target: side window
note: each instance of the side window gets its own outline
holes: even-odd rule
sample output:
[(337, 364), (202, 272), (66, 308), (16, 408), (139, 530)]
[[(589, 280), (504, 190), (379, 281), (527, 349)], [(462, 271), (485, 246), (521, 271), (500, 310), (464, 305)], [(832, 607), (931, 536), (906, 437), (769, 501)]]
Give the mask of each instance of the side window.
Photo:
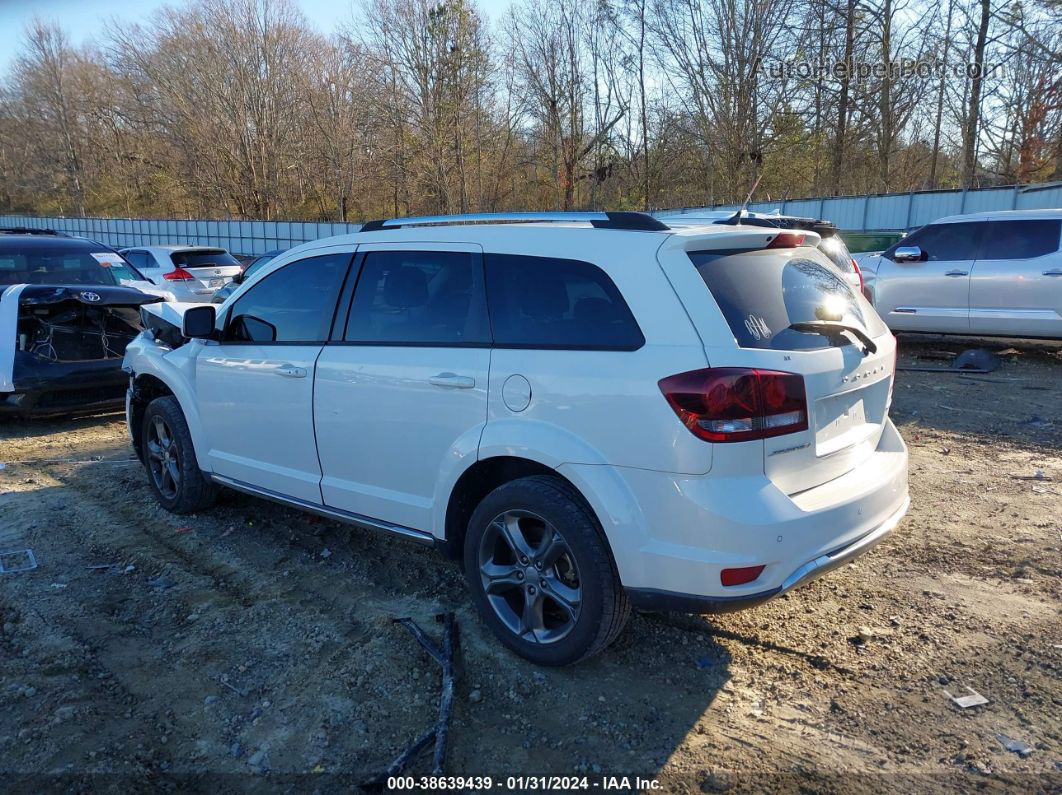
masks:
[(224, 337), (226, 341), (256, 343), (283, 342), (321, 343), (327, 340), (339, 292), (351, 258), (348, 252), (298, 260), (271, 274), (247, 291), (232, 307)]
[(479, 256), (462, 252), (406, 251), (377, 251), (366, 254), (354, 296), (344, 335), (344, 341), (398, 345), (430, 344), (434, 345), (489, 344), (490, 337), (485, 308), (482, 268)]
[(518, 255), (489, 254), (487, 258), (488, 301), (495, 344), (502, 347), (634, 350), (644, 345), (644, 337), (621, 294), (607, 274), (595, 265), (582, 261)]
[(144, 252), (138, 251), (127, 251), (124, 256), (132, 265), (138, 269), (150, 267), (151, 263), (148, 262), (148, 257)]
[(990, 260), (1005, 259), (1030, 259), (1058, 251), (1062, 229), (1062, 220), (1037, 220), (989, 221), (986, 225), (985, 241), (980, 259)]
[(985, 222), (960, 222), (952, 223), (931, 224), (921, 228), (896, 244), (884, 254), (891, 260), (894, 249), (903, 246), (917, 246), (922, 249), (924, 260), (932, 261), (973, 260), (979, 257), (981, 237), (985, 226)]

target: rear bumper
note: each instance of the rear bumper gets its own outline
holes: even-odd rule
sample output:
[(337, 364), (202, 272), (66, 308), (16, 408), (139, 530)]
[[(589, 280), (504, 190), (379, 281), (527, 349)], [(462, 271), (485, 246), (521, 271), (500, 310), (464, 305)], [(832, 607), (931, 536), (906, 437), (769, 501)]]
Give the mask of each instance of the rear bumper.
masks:
[[(828, 482), (795, 494), (787, 494), (762, 472), (726, 476), (721, 468), (706, 475), (682, 475), (615, 467), (565, 465), (561, 470), (590, 498), (608, 538), (622, 584), (637, 607), (692, 612), (718, 612), (746, 608), (778, 596), (864, 553), (888, 534), (908, 510), (907, 450), (891, 421), (886, 424), (875, 451), (849, 472)], [(756, 581), (737, 586), (722, 586), (721, 573), (724, 569), (764, 566)], [(609, 488), (609, 499), (594, 499)]]
[(854, 560), (880, 542), (897, 526), (909, 507), (908, 497), (896, 512), (879, 526), (857, 540), (805, 563), (792, 572), (780, 586), (769, 590), (743, 596), (725, 597), (709, 597), (651, 589), (627, 589), (628, 596), (633, 606), (645, 610), (693, 613), (719, 613), (740, 610), (760, 605), (793, 589), (808, 583), (834, 569)]

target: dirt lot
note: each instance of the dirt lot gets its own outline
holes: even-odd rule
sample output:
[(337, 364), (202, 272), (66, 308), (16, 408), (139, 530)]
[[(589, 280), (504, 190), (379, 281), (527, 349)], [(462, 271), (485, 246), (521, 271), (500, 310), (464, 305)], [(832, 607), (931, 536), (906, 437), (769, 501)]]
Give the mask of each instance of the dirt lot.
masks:
[[(328, 791), (365, 780), (434, 721), (439, 669), (391, 618), (410, 615), (438, 637), (434, 613), (455, 610), (461, 631), (455, 707), (447, 772), (454, 774), (626, 774), (658, 779), (662, 791), (1060, 791), (1062, 787), (1062, 349), (1032, 345), (1005, 357), (1000, 370), (982, 377), (901, 372), (893, 412), (911, 451), (912, 510), (895, 534), (871, 554), (799, 591), (754, 610), (717, 617), (639, 615), (609, 653), (573, 669), (536, 669), (496, 644), (472, 612), (457, 566), (411, 543), (345, 527), (231, 493), (210, 513), (182, 519), (157, 508), (131, 455), (120, 415), (72, 420), (0, 423), (0, 550), (33, 548), (39, 568), (0, 576), (0, 765), (6, 789), (95, 788)], [(904, 341), (901, 364), (933, 364), (934, 351), (962, 349), (961, 342)], [(965, 694), (968, 686), (990, 702), (962, 711), (944, 693)], [(1005, 750), (997, 734), (1029, 744), (1028, 756)], [(423, 757), (411, 770), (428, 772)]]

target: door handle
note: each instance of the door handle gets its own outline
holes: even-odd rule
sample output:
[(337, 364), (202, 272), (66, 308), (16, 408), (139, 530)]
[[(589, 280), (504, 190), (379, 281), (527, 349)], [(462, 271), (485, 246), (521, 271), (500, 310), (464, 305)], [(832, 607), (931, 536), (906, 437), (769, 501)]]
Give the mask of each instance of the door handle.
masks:
[(967, 276), (969, 271), (956, 270), (952, 270), (945, 273), (946, 276), (953, 277)]
[(429, 383), (436, 386), (451, 388), (467, 389), (475, 387), (475, 379), (471, 377), (458, 375), (451, 372), (445, 372), (436, 375), (429, 378)]
[(278, 375), (291, 378), (303, 378), (307, 376), (307, 371), (305, 368), (299, 367), (289, 364), (285, 364), (275, 367), (274, 372)]
[(1054, 269), (1042, 272), (1042, 275), (1047, 276), (1062, 276), (1062, 269)]

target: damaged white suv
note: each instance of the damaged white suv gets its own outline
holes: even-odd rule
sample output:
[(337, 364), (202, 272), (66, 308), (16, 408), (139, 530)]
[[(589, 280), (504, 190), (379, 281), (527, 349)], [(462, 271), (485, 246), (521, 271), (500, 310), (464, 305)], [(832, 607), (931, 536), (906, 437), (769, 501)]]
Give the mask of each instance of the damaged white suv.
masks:
[(124, 366), (131, 378), (127, 410), (131, 435), (159, 503), (175, 513), (203, 510), (222, 486), (436, 546), (462, 561), (477, 610), (503, 643), (526, 658), (549, 666), (574, 662), (604, 649), (622, 630), (631, 607), (708, 613), (757, 605), (863, 553), (896, 526), (908, 507), (907, 451), (889, 417), (896, 342), (869, 304), (816, 248), (817, 234), (738, 225), (670, 227), (637, 212), (419, 218), (371, 222), (358, 233), (305, 244), (280, 255), (216, 307), (161, 304), (143, 308), (146, 331), (128, 346)]

